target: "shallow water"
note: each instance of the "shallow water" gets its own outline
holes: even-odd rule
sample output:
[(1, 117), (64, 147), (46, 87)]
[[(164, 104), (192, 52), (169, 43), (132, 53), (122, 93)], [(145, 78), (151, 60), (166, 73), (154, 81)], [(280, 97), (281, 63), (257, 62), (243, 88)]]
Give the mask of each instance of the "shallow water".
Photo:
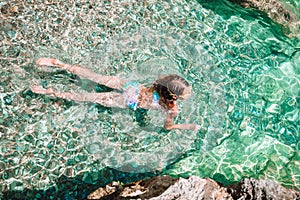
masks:
[[(128, 181), (157, 174), (167, 174), (177, 176), (198, 175), (202, 177), (210, 177), (225, 184), (235, 182), (245, 177), (251, 177), (274, 180), (288, 187), (300, 188), (299, 137), (299, 110), (300, 78), (299, 73), (300, 53), (299, 38), (287, 38), (281, 31), (281, 27), (263, 15), (231, 4), (218, 1), (208, 3), (204, 1), (129, 2), (75, 3), (29, 1), (25, 3), (11, 2), (1, 3), (1, 40), (0, 135), (0, 191), (18, 193), (30, 188), (37, 199), (50, 192), (68, 191), (68, 197), (85, 195), (80, 184), (104, 184), (113, 180)], [(203, 127), (197, 132), (175, 130), (167, 132), (162, 129), (163, 121), (162, 112), (108, 108), (91, 103), (80, 103), (34, 94), (29, 90), (29, 85), (36, 84), (62, 91), (90, 92), (95, 90), (101, 92), (109, 90), (84, 79), (50, 67), (38, 67), (34, 62), (41, 57), (55, 57), (72, 64), (80, 64), (104, 75), (118, 75), (124, 79), (133, 80), (149, 85), (161, 74), (176, 73), (186, 78), (193, 87), (193, 97), (187, 101), (178, 103), (181, 109), (180, 116), (175, 120), (179, 123), (197, 123)]]

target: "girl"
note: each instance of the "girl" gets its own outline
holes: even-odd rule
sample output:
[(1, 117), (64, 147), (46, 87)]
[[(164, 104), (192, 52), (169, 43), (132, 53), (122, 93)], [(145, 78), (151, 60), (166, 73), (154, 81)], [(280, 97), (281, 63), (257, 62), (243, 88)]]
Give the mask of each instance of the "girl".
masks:
[(113, 92), (93, 93), (80, 93), (58, 92), (52, 90), (51, 88), (45, 89), (41, 86), (32, 86), (30, 87), (33, 92), (39, 94), (44, 94), (69, 100), (83, 102), (85, 101), (97, 103), (107, 107), (117, 107), (124, 108), (128, 107), (134, 110), (138, 108), (149, 109), (160, 109), (166, 111), (167, 115), (165, 120), (164, 127), (166, 130), (177, 129), (188, 129), (196, 132), (200, 127), (199, 125), (191, 124), (174, 124), (174, 118), (178, 115), (179, 111), (176, 102), (178, 98), (183, 100), (189, 98), (191, 94), (191, 88), (186, 80), (179, 76), (174, 74), (166, 76), (160, 76), (158, 80), (150, 87), (148, 88), (137, 82), (125, 82), (120, 80), (115, 76), (103, 76), (96, 73), (89, 69), (79, 66), (66, 64), (56, 59), (48, 58), (42, 58), (37, 61), (37, 65), (55, 66), (66, 70), (81, 77), (85, 78), (102, 85), (115, 89)]

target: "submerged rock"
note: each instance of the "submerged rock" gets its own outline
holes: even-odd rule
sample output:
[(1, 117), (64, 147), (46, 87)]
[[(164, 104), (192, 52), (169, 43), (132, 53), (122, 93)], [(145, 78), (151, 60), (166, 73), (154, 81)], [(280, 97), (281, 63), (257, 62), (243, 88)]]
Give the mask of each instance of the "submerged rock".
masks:
[(229, 200), (234, 199), (238, 199), (242, 200), (249, 199), (276, 199), (280, 200), (285, 199), (300, 199), (300, 192), (292, 189), (288, 189), (272, 181), (266, 180), (258, 180), (250, 178), (245, 179), (238, 183), (224, 187), (211, 179), (207, 178), (203, 179), (195, 176), (192, 176), (186, 179), (182, 178), (177, 179), (169, 176), (159, 176), (147, 180), (139, 181), (134, 183), (123, 185), (117, 182), (108, 185), (104, 188), (99, 188), (88, 196), (88, 199), (114, 199), (118, 200), (125, 199), (140, 199), (163, 200), (176, 199), (180, 200), (209, 199), (214, 199), (221, 200), (225, 199)]
[(279, 0), (230, 0), (231, 2), (236, 3), (246, 8), (253, 8), (263, 12), (267, 14), (269, 18), (278, 23), (288, 28), (290, 32), (289, 31), (288, 35), (295, 36), (300, 35), (299, 30), (300, 24), (299, 17), (300, 16), (295, 13), (299, 13), (299, 9), (295, 6), (294, 11), (295, 12), (293, 12), (291, 7)]

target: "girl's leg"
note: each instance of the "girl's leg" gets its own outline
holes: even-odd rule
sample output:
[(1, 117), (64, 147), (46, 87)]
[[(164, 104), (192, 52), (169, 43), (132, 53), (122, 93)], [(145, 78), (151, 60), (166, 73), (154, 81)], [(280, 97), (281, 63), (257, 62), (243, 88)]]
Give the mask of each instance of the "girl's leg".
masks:
[(111, 88), (116, 89), (121, 91), (124, 84), (124, 83), (115, 76), (103, 76), (92, 71), (92, 70), (82, 67), (79, 66), (66, 64), (56, 59), (50, 58), (41, 58), (37, 61), (37, 65), (42, 65), (59, 67), (79, 76), (86, 78), (92, 81)]
[(126, 108), (126, 105), (125, 100), (122, 94), (120, 93), (115, 92), (95, 93), (79, 93), (59, 92), (55, 92), (50, 88), (46, 89), (41, 86), (31, 86), (30, 88), (32, 92), (39, 94), (44, 94), (69, 100), (72, 100), (80, 102), (92, 102), (100, 104), (107, 107), (113, 107)]

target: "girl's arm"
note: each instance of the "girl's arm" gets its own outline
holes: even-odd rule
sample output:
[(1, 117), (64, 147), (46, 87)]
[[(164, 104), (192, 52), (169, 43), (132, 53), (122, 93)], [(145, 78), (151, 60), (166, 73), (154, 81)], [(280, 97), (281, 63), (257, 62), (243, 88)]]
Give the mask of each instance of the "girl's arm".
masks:
[(179, 111), (177, 106), (175, 105), (172, 109), (168, 111), (167, 116), (165, 120), (164, 127), (167, 130), (176, 129), (189, 130), (194, 131), (198, 131), (200, 128), (200, 126), (195, 124), (174, 124), (174, 118), (178, 115)]

